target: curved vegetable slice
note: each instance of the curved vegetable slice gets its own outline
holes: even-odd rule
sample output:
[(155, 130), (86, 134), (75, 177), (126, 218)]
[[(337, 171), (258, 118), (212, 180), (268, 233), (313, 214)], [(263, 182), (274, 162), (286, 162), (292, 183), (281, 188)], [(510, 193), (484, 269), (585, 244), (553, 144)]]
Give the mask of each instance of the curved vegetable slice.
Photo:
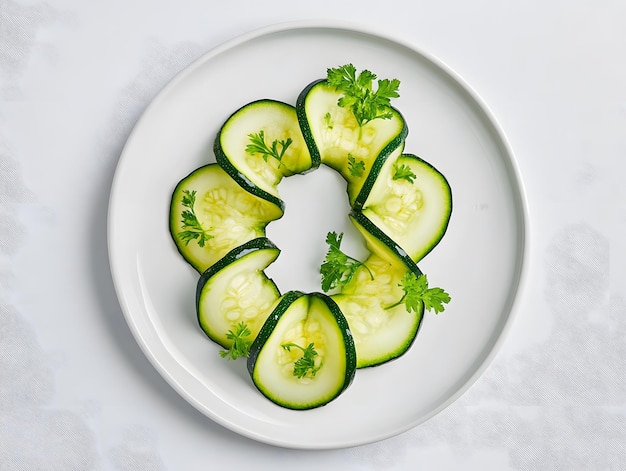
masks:
[(312, 160), (301, 132), (294, 106), (278, 101), (266, 99), (252, 102), (239, 109), (228, 118), (218, 133), (214, 145), (214, 149), (217, 161), (242, 187), (256, 195), (280, 205), (280, 198), (277, 186), (284, 176), (288, 176), (298, 173), (303, 173), (319, 166), (319, 160)]
[(393, 108), (389, 108), (391, 115), (390, 119), (374, 119), (360, 126), (351, 110), (338, 105), (338, 100), (344, 95), (326, 80), (318, 80), (308, 85), (299, 95), (296, 105), (296, 110), (305, 141), (312, 156), (340, 173), (347, 182), (347, 191), (350, 204), (354, 207), (360, 207), (371, 187), (384, 161), (395, 151), (403, 146), (408, 130), (406, 123), (400, 112)]
[(452, 209), (452, 197), (450, 187), (445, 177), (430, 164), (414, 155), (404, 154), (395, 161), (386, 165), (384, 171), (380, 173), (362, 209), (364, 215), (407, 253), (413, 261), (418, 262), (436, 246), (446, 232)]
[(360, 267), (351, 282), (342, 288), (341, 292), (330, 296), (338, 305), (347, 320), (354, 339), (357, 356), (357, 368), (376, 366), (396, 358), (404, 354), (414, 342), (422, 322), (424, 310), (424, 302), (419, 302), (415, 311), (409, 311), (404, 303), (397, 303), (403, 297), (404, 293), (401, 287), (403, 279), (411, 270), (402, 262), (393, 264), (375, 254), (371, 254), (364, 262), (365, 267)]
[(198, 282), (196, 296), (196, 305), (199, 324), (208, 337), (226, 349), (232, 349), (237, 331), (245, 327), (247, 334), (238, 338), (248, 345), (252, 343), (280, 295), (279, 291), (275, 284), (263, 271), (278, 258), (280, 251), (268, 238), (258, 238), (245, 243), (231, 251), (202, 274)]
[(354, 275), (339, 291), (331, 296), (336, 301), (347, 320), (354, 338), (359, 368), (378, 365), (399, 357), (407, 351), (414, 341), (422, 321), (425, 309), (441, 312), (444, 304), (450, 301), (450, 296), (440, 288), (429, 288), (427, 278), (404, 250), (359, 211), (352, 211), (349, 218), (362, 235), (370, 254), (366, 260), (360, 263)]
[(265, 236), (265, 228), (269, 222), (281, 218), (284, 208), (245, 191), (217, 164), (210, 164), (197, 169), (180, 181), (173, 192), (170, 207), (170, 233), (181, 255), (198, 271), (202, 273), (234, 248), (252, 239)]
[(320, 293), (305, 294), (297, 291), (290, 291), (283, 296), (252, 344), (248, 361), (248, 369), (255, 385), (268, 399), (283, 407), (293, 409), (309, 409), (325, 405), (340, 395), (351, 383), (355, 374), (356, 360), (354, 345), (346, 320), (335, 302), (329, 297)]

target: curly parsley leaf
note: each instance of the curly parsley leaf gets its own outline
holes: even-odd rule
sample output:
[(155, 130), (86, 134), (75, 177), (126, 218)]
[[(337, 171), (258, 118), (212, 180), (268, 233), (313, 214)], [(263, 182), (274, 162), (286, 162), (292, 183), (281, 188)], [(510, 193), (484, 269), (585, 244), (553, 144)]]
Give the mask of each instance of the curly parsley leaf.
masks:
[(400, 300), (385, 309), (389, 309), (404, 303), (408, 312), (416, 312), (420, 309), (420, 304), (423, 303), (426, 310), (433, 311), (437, 314), (445, 309), (444, 305), (450, 302), (451, 298), (442, 288), (429, 288), (427, 277), (423, 274), (418, 277), (414, 273), (409, 271), (403, 277), (399, 285), (403, 289), (404, 294)]
[(342, 239), (344, 234), (342, 233), (329, 232), (326, 238), (326, 242), (329, 247), (325, 259), (320, 268), (322, 279), (321, 285), (324, 293), (334, 288), (347, 285), (354, 276), (359, 267), (363, 266), (370, 274), (373, 280), (373, 274), (364, 263), (356, 259), (345, 254), (340, 248)]
[(251, 332), (245, 323), (246, 322), (240, 322), (236, 327), (234, 332), (230, 329), (226, 336), (228, 339), (233, 341), (231, 348), (227, 350), (223, 350), (219, 352), (220, 356), (229, 360), (235, 360), (240, 357), (245, 357), (249, 356), (249, 351), (252, 340), (245, 338), (250, 336)]
[(365, 170), (365, 164), (363, 160), (356, 160), (352, 154), (348, 154), (348, 169), (351, 175), (357, 177), (362, 177)]
[(197, 242), (200, 247), (204, 247), (207, 241), (213, 237), (207, 230), (203, 228), (198, 219), (194, 208), (196, 197), (196, 191), (183, 190), (182, 205), (188, 209), (183, 210), (181, 214), (182, 220), (182, 227), (183, 231), (178, 232), (178, 235), (187, 246), (191, 240), (197, 240)]
[(323, 117), (324, 123), (328, 129), (333, 129), (333, 123), (331, 115), (328, 111), (327, 113), (325, 113)]
[(410, 166), (403, 164), (398, 165), (396, 162), (394, 165), (394, 173), (392, 177), (393, 180), (398, 180), (403, 179), (408, 181), (411, 185), (416, 177), (416, 174), (412, 172)]
[(321, 367), (320, 363), (317, 367), (315, 364), (315, 358), (318, 354), (314, 347), (314, 343), (310, 343), (306, 348), (304, 348), (294, 343), (288, 343), (280, 345), (287, 351), (291, 351), (291, 348), (296, 348), (302, 351), (303, 355), (294, 363), (293, 375), (300, 379), (301, 379), (308, 375), (314, 377)]
[(377, 87), (374, 91), (373, 82), (378, 76), (367, 70), (363, 70), (357, 75), (355, 66), (348, 64), (339, 67), (327, 69), (327, 82), (345, 95), (338, 99), (338, 105), (352, 111), (360, 127), (374, 119), (390, 119), (392, 116), (390, 100), (399, 96), (398, 89), (401, 81), (394, 79), (377, 80)]
[(269, 157), (276, 159), (281, 165), (283, 156), (288, 148), (293, 142), (293, 141), (290, 137), (285, 140), (274, 140), (269, 147), (265, 141), (264, 131), (261, 130), (257, 133), (252, 133), (248, 135), (250, 142), (246, 147), (245, 151), (252, 155), (257, 153), (261, 155), (265, 162), (267, 162)]

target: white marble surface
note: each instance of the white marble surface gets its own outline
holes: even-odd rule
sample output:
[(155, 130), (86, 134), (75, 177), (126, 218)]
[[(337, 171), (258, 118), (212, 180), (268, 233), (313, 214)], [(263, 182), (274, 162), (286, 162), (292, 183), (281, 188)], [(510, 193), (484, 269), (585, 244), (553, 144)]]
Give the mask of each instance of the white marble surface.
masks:
[[(279, 0), (213, 3), (199, 0), (103, 2), (0, 0), (0, 470), (133, 470), (268, 469), (408, 470), (519, 470), (626, 469), (626, 342), (624, 244), (626, 209), (622, 177), (626, 152), (626, 3), (618, 0), (501, 2), (496, 0), (424, 2), (338, 2), (319, 0), (313, 5)], [(206, 51), (239, 34), (271, 24), (297, 19), (344, 19), (391, 30), (453, 67), (482, 96), (502, 125), (515, 152), (527, 191), (530, 217), (530, 279), (520, 298), (518, 315), (504, 346), (483, 376), (453, 405), (417, 428), (382, 442), (349, 449), (316, 452), (282, 449), (254, 442), (220, 427), (194, 409), (166, 383), (142, 354), (122, 315), (109, 270), (106, 245), (107, 203), (114, 171), (125, 140), (142, 111), (171, 77)]]

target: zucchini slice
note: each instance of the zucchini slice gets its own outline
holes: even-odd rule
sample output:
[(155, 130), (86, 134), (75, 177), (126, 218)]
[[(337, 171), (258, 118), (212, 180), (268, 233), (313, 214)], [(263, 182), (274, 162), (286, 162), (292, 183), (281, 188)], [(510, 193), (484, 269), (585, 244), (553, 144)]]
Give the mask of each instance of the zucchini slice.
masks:
[(362, 205), (384, 161), (397, 149), (403, 147), (408, 130), (406, 123), (400, 112), (392, 108), (392, 117), (388, 119), (375, 119), (360, 127), (351, 110), (339, 106), (337, 102), (342, 95), (325, 80), (318, 80), (311, 83), (298, 95), (296, 106), (298, 119), (311, 156), (339, 172), (347, 182), (347, 191), (350, 204), (357, 208)]
[(202, 274), (198, 282), (196, 294), (197, 317), (202, 330), (215, 342), (226, 349), (231, 349), (234, 340), (228, 337), (229, 330), (235, 332), (238, 324), (243, 322), (251, 333), (245, 338), (251, 342), (256, 336), (280, 295), (278, 288), (272, 280), (267, 277), (263, 270), (276, 260), (281, 251), (268, 239), (263, 237), (251, 240), (232, 250)]
[[(403, 154), (392, 164), (385, 165), (385, 170), (379, 174), (362, 209), (363, 214), (376, 226), (405, 251), (417, 263), (436, 246), (444, 235), (447, 229), (452, 209), (452, 196), (450, 187), (445, 177), (429, 163), (412, 154)], [(393, 179), (398, 169), (409, 170), (414, 176), (408, 179), (402, 178)]]
[[(354, 377), (356, 365), (356, 357), (354, 343), (345, 318), (335, 302), (329, 297), (320, 293), (305, 294), (297, 291), (290, 291), (284, 295), (261, 329), (251, 347), (247, 367), (255, 386), (269, 399), (280, 406), (291, 409), (309, 409), (323, 406), (337, 397), (350, 385)], [(311, 355), (312, 348), (316, 355)]]
[(408, 312), (403, 303), (394, 306), (404, 293), (399, 283), (410, 268), (401, 262), (393, 264), (375, 254), (371, 254), (364, 262), (373, 275), (364, 267), (360, 267), (352, 280), (339, 293), (331, 295), (345, 316), (354, 339), (357, 356), (357, 368), (362, 368), (380, 365), (403, 355), (414, 342), (422, 322), (424, 309), (422, 302), (417, 312)]
[(202, 273), (234, 248), (252, 239), (265, 236), (265, 228), (269, 222), (280, 218), (283, 214), (283, 207), (244, 191), (218, 164), (209, 164), (195, 170), (179, 182), (173, 192), (170, 207), (170, 233), (178, 250), (187, 262), (191, 264), (198, 272)]
[(403, 304), (394, 306), (404, 293), (399, 283), (407, 273), (412, 272), (417, 278), (423, 273), (404, 250), (375, 225), (361, 212), (353, 210), (350, 214), (351, 221), (364, 238), (365, 244), (370, 253), (349, 283), (330, 296), (338, 305), (347, 320), (354, 339), (357, 356), (357, 368), (376, 366), (401, 356), (408, 350), (415, 340), (423, 319), (424, 307), (422, 302), (416, 312), (408, 312)]
[(319, 166), (319, 160), (313, 161), (301, 132), (294, 106), (275, 100), (263, 99), (245, 105), (232, 114), (226, 121), (217, 134), (214, 145), (214, 150), (218, 164), (228, 172), (242, 187), (256, 195), (278, 204), (281, 200), (277, 186), (283, 177), (306, 172)]

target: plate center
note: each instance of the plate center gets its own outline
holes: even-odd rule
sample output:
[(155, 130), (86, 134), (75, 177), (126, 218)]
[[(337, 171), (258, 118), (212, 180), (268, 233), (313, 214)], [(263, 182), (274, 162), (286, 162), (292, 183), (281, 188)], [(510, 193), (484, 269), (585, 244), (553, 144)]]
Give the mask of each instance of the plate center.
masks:
[(266, 274), (273, 279), (282, 293), (292, 290), (308, 292), (321, 291), (321, 276), (319, 270), (328, 249), (325, 240), (328, 232), (332, 231), (345, 233), (342, 249), (349, 253), (360, 253), (363, 249), (359, 245), (358, 233), (349, 220), (348, 215), (350, 210), (345, 181), (337, 172), (325, 166), (321, 166), (317, 169), (304, 175), (294, 175), (283, 179), (279, 185), (280, 196), (285, 202), (286, 207), (284, 217), (269, 224), (266, 229), (267, 236), (281, 249), (281, 253), (276, 261), (265, 270)]

